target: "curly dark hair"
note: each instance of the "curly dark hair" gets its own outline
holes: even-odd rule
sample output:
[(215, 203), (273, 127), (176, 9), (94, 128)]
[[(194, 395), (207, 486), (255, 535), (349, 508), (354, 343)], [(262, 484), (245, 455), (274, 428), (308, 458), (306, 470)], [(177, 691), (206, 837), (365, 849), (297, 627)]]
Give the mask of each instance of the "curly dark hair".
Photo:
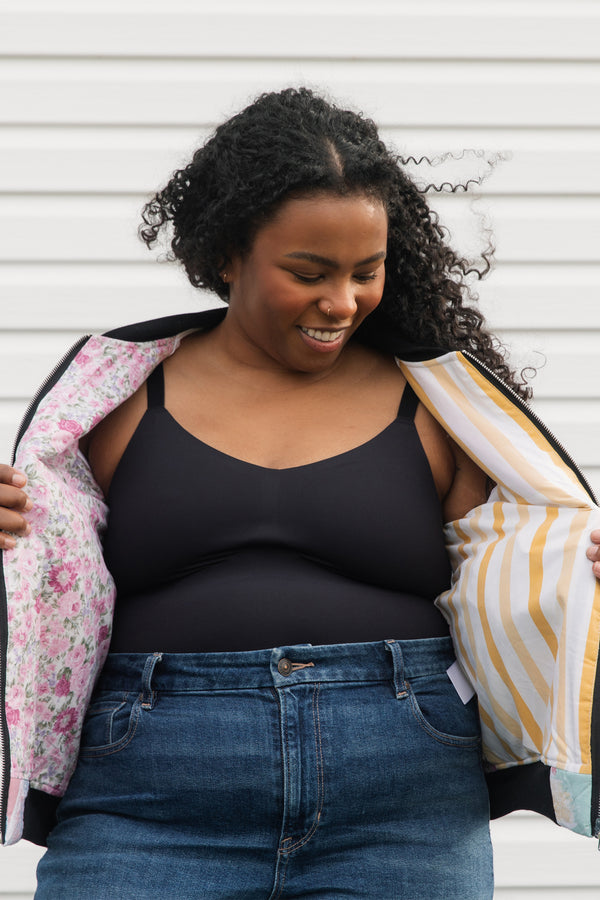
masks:
[(182, 262), (190, 281), (195, 287), (208, 288), (227, 301), (228, 289), (219, 276), (231, 255), (249, 251), (257, 231), (271, 219), (285, 200), (322, 193), (367, 195), (382, 202), (388, 214), (388, 240), (385, 284), (382, 301), (358, 330), (376, 345), (378, 334), (400, 333), (409, 341), (426, 346), (469, 351), (526, 400), (532, 392), (507, 364), (503, 347), (485, 327), (483, 314), (473, 306), (474, 297), (467, 282), (469, 274), (481, 279), (490, 268), (491, 245), (478, 266), (452, 250), (436, 213), (430, 209), (423, 194), (403, 170), (402, 160), (382, 143), (374, 122), (358, 113), (340, 108), (306, 88), (291, 88), (261, 95), (248, 107), (219, 126), (186, 167), (174, 173), (170, 182), (144, 206), (140, 237), (151, 247), (164, 227), (170, 227), (172, 257)]

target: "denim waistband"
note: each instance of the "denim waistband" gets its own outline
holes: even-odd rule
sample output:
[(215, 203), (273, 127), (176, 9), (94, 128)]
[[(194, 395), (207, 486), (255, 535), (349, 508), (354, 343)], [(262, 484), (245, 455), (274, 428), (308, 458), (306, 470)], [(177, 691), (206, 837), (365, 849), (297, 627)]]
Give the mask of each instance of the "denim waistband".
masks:
[(253, 651), (202, 653), (109, 653), (99, 680), (98, 688), (108, 690), (139, 690), (141, 686), (157, 691), (210, 691), (271, 687), (283, 688), (298, 684), (316, 682), (366, 682), (393, 679), (399, 684), (407, 679), (444, 672), (455, 660), (451, 639), (447, 636), (414, 640), (390, 640), (374, 642), (326, 645), (300, 644)]

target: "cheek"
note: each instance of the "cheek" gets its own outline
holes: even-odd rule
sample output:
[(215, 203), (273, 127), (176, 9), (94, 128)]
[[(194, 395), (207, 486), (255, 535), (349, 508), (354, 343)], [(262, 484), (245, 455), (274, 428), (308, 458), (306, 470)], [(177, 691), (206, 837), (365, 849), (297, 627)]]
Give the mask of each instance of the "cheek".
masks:
[(381, 284), (375, 285), (373, 287), (369, 292), (364, 295), (362, 306), (362, 311), (366, 315), (373, 311), (379, 304), (382, 298), (384, 286), (383, 281)]

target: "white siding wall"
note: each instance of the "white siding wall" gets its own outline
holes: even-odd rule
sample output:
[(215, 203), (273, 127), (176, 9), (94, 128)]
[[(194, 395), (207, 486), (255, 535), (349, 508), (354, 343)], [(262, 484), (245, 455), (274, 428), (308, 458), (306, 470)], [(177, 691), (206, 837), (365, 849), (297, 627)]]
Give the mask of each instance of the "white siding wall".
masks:
[[(535, 380), (537, 410), (570, 449), (600, 494), (600, 302), (600, 66), (600, 4), (594, 0), (436, 3), (425, 0), (338, 0), (232, 3), (227, 0), (45, 0), (0, 0), (0, 457), (5, 461), (27, 400), (54, 361), (80, 333), (196, 306), (200, 300), (175, 268), (157, 265), (136, 238), (138, 211), (146, 195), (161, 184), (212, 126), (261, 90), (302, 83), (319, 87), (375, 116), (389, 140), (414, 155), (473, 147), (513, 153), (485, 184), (481, 207), (492, 217), (497, 243), (497, 269), (481, 289), (482, 307), (521, 363), (547, 361)], [(599, 896), (600, 860), (593, 842), (570, 835), (534, 815), (520, 814), (494, 824), (498, 900), (582, 900)], [(31, 897), (36, 849), (25, 844), (0, 851), (0, 898)], [(477, 222), (464, 195), (443, 195), (431, 201), (453, 228), (459, 246), (472, 247)], [(464, 160), (453, 173), (467, 171)]]

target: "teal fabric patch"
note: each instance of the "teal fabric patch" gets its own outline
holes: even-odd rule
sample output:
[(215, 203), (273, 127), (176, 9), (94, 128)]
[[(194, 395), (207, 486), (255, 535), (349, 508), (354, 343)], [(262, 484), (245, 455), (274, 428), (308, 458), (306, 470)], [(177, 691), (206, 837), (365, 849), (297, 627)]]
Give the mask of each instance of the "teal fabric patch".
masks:
[(592, 836), (591, 809), (591, 802), (592, 780), (591, 775), (587, 775), (569, 772), (552, 767), (550, 775), (550, 783), (556, 817), (558, 824), (584, 836)]

